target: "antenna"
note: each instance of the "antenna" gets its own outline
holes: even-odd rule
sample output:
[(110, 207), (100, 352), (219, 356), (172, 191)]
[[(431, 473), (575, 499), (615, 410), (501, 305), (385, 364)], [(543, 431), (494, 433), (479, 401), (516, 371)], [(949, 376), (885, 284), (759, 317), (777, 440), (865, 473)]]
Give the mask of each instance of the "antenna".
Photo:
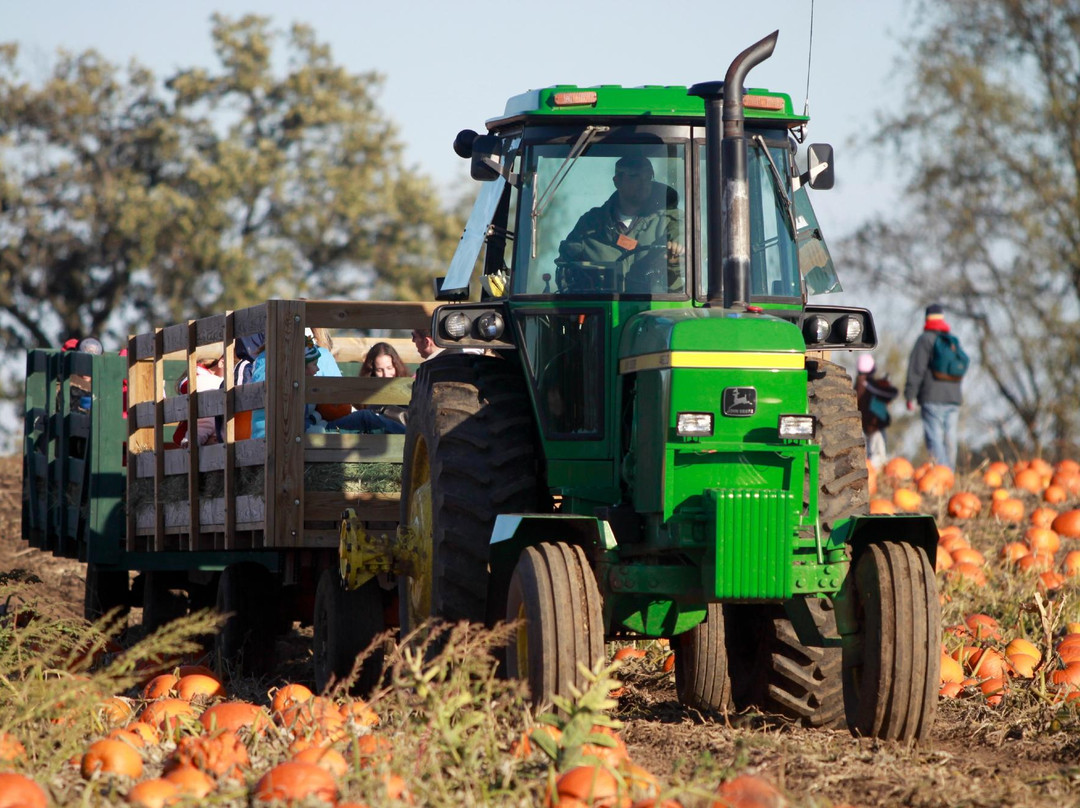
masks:
[(808, 52), (807, 78), (805, 99), (804, 102), (804, 116), (809, 116), (809, 102), (810, 78), (812, 57), (813, 39), (814, 5), (814, 0), (811, 0), (810, 9), (811, 9), (810, 18)]

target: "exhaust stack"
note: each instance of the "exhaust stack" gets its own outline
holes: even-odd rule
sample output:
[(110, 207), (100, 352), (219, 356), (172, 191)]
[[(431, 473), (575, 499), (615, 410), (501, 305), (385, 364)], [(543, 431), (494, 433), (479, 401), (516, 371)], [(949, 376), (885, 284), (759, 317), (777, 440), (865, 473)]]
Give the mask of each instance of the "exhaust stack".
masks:
[(706, 169), (708, 217), (708, 260), (709, 264), (708, 295), (710, 303), (719, 302), (726, 308), (745, 310), (750, 300), (750, 237), (747, 150), (744, 125), (743, 83), (749, 71), (772, 55), (779, 33), (775, 31), (738, 55), (729, 67), (723, 82), (703, 82), (690, 87), (688, 94), (704, 98), (706, 120)]

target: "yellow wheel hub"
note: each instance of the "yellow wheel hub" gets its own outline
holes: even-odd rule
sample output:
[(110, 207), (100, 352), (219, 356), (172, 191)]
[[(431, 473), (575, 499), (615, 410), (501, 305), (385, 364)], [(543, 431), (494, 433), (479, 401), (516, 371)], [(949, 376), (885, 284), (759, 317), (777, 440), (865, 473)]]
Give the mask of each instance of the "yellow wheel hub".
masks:
[(415, 553), (409, 578), (407, 607), (410, 621), (410, 626), (414, 628), (431, 616), (431, 597), (433, 577), (432, 561), (433, 551), (433, 539), (432, 495), (428, 454), (425, 442), (419, 439), (415, 444), (409, 492), (403, 492), (408, 498), (409, 507), (407, 527), (412, 534)]

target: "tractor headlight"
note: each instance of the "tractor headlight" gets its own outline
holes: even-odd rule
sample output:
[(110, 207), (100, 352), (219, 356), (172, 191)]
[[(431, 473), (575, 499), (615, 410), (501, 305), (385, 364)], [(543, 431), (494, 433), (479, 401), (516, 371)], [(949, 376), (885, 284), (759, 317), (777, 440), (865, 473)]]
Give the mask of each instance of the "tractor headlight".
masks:
[(815, 315), (808, 318), (803, 325), (804, 337), (808, 343), (818, 343), (824, 341), (827, 337), (829, 333), (830, 327), (828, 320), (820, 315)]
[(458, 340), (464, 337), (469, 333), (469, 329), (471, 322), (467, 315), (460, 311), (451, 313), (443, 320), (442, 327), (444, 336), (450, 339)]
[(502, 336), (505, 328), (505, 323), (503, 318), (498, 312), (492, 311), (487, 311), (480, 315), (476, 321), (476, 329), (479, 337), (486, 340), (492, 340), (497, 339)]
[(816, 430), (816, 418), (812, 415), (779, 415), (779, 436), (783, 439), (809, 440), (814, 437)]
[(713, 432), (713, 413), (691, 412), (679, 412), (677, 416), (676, 433), (680, 436), (711, 436)]
[(856, 317), (848, 315), (843, 318), (842, 331), (845, 343), (852, 343), (857, 341), (861, 338), (863, 331), (862, 322)]

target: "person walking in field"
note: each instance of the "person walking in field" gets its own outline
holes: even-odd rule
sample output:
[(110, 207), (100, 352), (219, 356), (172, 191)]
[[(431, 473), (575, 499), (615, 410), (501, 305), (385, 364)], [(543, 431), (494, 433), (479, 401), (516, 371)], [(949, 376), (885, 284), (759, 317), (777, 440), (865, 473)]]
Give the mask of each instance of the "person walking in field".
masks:
[(926, 308), (924, 330), (916, 340), (909, 358), (904, 394), (908, 410), (913, 411), (918, 402), (923, 426), (925, 443), (932, 462), (955, 469), (957, 454), (957, 427), (959, 410), (962, 403), (962, 379), (970, 362), (944, 317), (944, 308), (939, 304), (931, 304)]

